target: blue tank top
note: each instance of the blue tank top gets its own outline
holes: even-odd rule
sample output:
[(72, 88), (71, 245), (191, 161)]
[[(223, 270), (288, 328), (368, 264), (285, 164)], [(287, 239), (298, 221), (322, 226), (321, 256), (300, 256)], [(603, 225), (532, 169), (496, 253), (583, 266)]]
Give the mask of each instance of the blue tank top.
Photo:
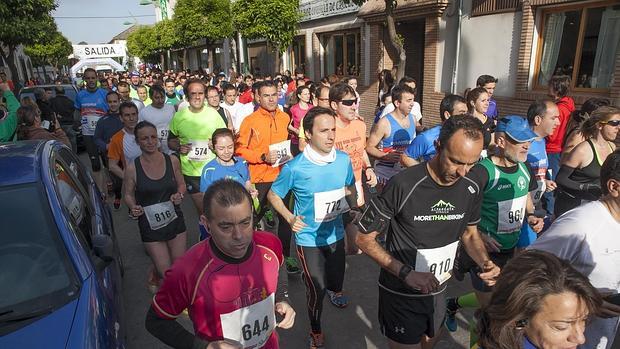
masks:
[[(408, 115), (409, 125), (406, 129), (402, 127), (390, 113), (385, 116), (390, 124), (390, 133), (388, 137), (382, 139), (381, 143), (383, 152), (400, 151), (404, 151), (412, 142), (416, 135), (415, 121), (411, 113)], [(378, 165), (385, 165), (383, 166), (393, 167), (395, 163), (386, 162), (378, 160)]]

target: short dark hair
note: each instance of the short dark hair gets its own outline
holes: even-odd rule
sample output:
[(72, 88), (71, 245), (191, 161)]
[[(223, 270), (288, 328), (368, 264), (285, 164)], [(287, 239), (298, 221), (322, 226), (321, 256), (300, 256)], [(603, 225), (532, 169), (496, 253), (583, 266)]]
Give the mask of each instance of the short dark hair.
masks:
[(207, 86), (205, 92), (205, 94), (207, 94), (212, 91), (215, 90), (218, 94), (219, 96), (219, 89), (218, 91), (217, 87), (213, 86)]
[(391, 95), (392, 97), (392, 102), (397, 101), (402, 101), (402, 96), (404, 93), (408, 93), (413, 95), (415, 99), (415, 93), (414, 89), (407, 85), (399, 85), (392, 89)]
[[(238, 181), (228, 178), (225, 179), (221, 179), (214, 182), (209, 186), (204, 195), (203, 200), (203, 213), (208, 219), (212, 219), (213, 217), (211, 210), (214, 202), (220, 206), (225, 208), (241, 204), (246, 200), (252, 208), (252, 199), (248, 191)], [(251, 209), (249, 213), (251, 217)]]
[(91, 68), (86, 68), (83, 73), (82, 76), (84, 76), (87, 74), (85, 73), (91, 72), (95, 74), (97, 77), (97, 73), (95, 69)]
[(199, 84), (205, 88), (205, 94), (206, 92), (206, 87), (202, 79), (196, 78), (191, 78), (186, 80), (184, 85), (183, 88), (184, 94), (188, 99), (189, 97), (189, 86), (193, 84)]
[(236, 92), (237, 92), (237, 88), (232, 84), (231, 83), (227, 83), (226, 85), (225, 83), (222, 89), (224, 94), (227, 92), (225, 91), (234, 90)]
[(106, 100), (107, 102), (107, 97), (109, 97), (111, 95), (116, 95), (119, 99), (120, 101), (120, 94), (119, 96), (118, 92), (114, 91), (109, 91), (106, 95)]
[(135, 103), (128, 101), (124, 101), (126, 102), (122, 102), (119, 107), (119, 114), (123, 115), (123, 109), (132, 108), (134, 108), (138, 113), (138, 108)]
[[(322, 84), (318, 84), (320, 85), (316, 88), (315, 93), (316, 98), (320, 98), (319, 97), (324, 89), (327, 89), (328, 91), (331, 89), (327, 86)], [(328, 94), (329, 97), (329, 92)]]
[(272, 80), (263, 80), (259, 87), (258, 86), (258, 91), (260, 95), (262, 89), (266, 87), (273, 87), (277, 89), (277, 84)]
[(527, 111), (527, 118), (528, 122), (530, 125), (534, 125), (534, 121), (536, 116), (542, 116), (547, 110), (548, 103), (552, 103), (554, 102), (549, 99), (543, 98), (545, 99), (540, 99), (535, 101), (531, 103)]
[(164, 82), (164, 84), (170, 82), (175, 83), (176, 86), (176, 83), (174, 79), (170, 78), (166, 78)]
[(125, 81), (121, 81), (117, 84), (117, 88), (120, 87), (124, 87), (129, 88), (129, 83), (128, 83)]
[(152, 85), (149, 91), (149, 96), (152, 100), (153, 95), (156, 93), (158, 93), (165, 97), (166, 93), (164, 88), (160, 85)]
[(472, 101), (474, 104), (476, 100), (484, 93), (488, 94), (488, 93), (485, 88), (480, 87), (476, 87), (478, 88), (470, 89), (466, 89), (465, 94), (465, 96), (467, 103), (468, 110), (471, 112), (474, 110), (474, 106), (472, 105)]
[[(138, 131), (144, 128), (145, 128), (149, 127), (155, 129), (157, 132), (157, 130), (156, 126), (152, 123), (148, 121), (141, 121), (137, 123), (134, 129), (134, 136), (137, 140), (138, 136)], [(127, 102), (126, 102), (124, 103), (129, 103)]]
[(489, 83), (497, 83), (498, 81), (498, 79), (490, 75), (483, 75), (479, 76), (476, 83), (477, 87), (485, 87), (483, 86)]
[(412, 83), (416, 84), (416, 89), (417, 87), (417, 81), (413, 78), (409, 76), (404, 76), (404, 77), (400, 79), (397, 85), (400, 86), (406, 85), (410, 83)]
[(467, 105), (467, 103), (466, 99), (461, 96), (453, 94), (448, 94), (450, 95), (445, 96), (440, 103), (440, 117), (443, 123), (446, 120), (445, 115), (446, 110), (450, 115), (452, 115), (454, 111), (454, 107), (457, 102), (460, 102), (466, 105)]
[(459, 115), (451, 117), (444, 122), (441, 128), (438, 140), (441, 145), (445, 146), (449, 140), (457, 131), (462, 129), (467, 137), (473, 140), (477, 140), (483, 137), (483, 124), (476, 118), (469, 114)]
[(230, 129), (226, 128), (217, 128), (213, 133), (211, 137), (211, 141), (214, 148), (216, 144), (218, 139), (221, 138), (226, 137), (230, 137), (233, 141), (234, 143), (235, 138), (233, 133)]
[(330, 102), (338, 102), (342, 101), (344, 97), (348, 94), (355, 96), (355, 92), (352, 87), (345, 83), (339, 83), (335, 84), (330, 88), (329, 97)]
[(612, 179), (620, 182), (620, 149), (617, 149), (611, 154), (607, 157), (602, 166), (600, 173), (601, 187), (603, 195), (610, 194), (607, 185), (608, 181)]
[(570, 91), (571, 77), (567, 75), (553, 75), (550, 79), (547, 86), (551, 87), (554, 92), (560, 97), (565, 97)]
[(332, 110), (327, 108), (319, 107), (315, 107), (310, 109), (304, 117), (302, 122), (303, 122), (304, 131), (312, 134), (312, 129), (314, 124), (314, 120), (317, 116), (326, 114), (331, 116), (335, 118), (337, 114)]

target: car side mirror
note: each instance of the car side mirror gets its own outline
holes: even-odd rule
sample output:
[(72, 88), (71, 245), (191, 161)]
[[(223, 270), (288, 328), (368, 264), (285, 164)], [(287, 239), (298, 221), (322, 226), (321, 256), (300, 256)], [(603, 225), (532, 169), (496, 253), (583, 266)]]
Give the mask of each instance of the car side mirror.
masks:
[(102, 235), (96, 235), (92, 238), (92, 242), (95, 254), (100, 261), (97, 261), (97, 269), (105, 269), (110, 263), (114, 261), (114, 248), (112, 240), (110, 236), (101, 234)]

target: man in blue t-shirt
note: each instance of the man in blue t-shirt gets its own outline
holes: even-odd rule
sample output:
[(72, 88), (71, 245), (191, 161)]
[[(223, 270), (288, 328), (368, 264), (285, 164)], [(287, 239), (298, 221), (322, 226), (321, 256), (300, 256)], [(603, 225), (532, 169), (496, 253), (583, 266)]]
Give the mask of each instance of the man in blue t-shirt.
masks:
[[(302, 121), (308, 143), (303, 152), (284, 165), (268, 194), (268, 199), (275, 210), (284, 217), (295, 233), (297, 252), (304, 271), (303, 277), (307, 288), (307, 302), (311, 328), (310, 337), (311, 347), (323, 347), (324, 340), (320, 322), (323, 299), (326, 292), (333, 305), (342, 308), (347, 307), (347, 298), (342, 294), (345, 266), (345, 256), (343, 214), (358, 217), (355, 181), (351, 160), (347, 154), (334, 148), (336, 126), (335, 119), (336, 115), (331, 109), (316, 107), (308, 112)], [(294, 213), (290, 212), (283, 200), (291, 190), (295, 197)]]
[[(543, 194), (555, 190), (557, 186), (547, 173), (548, 167), (548, 159), (545, 146), (546, 146), (545, 138), (553, 133), (560, 123), (558, 107), (552, 100), (546, 99), (533, 102), (528, 108), (527, 117), (530, 127), (539, 137), (532, 141), (528, 152), (527, 159), (537, 184), (536, 190), (531, 193), (531, 196), (537, 215), (544, 216), (551, 216), (554, 212), (548, 212), (542, 205), (541, 199)], [(520, 238), (516, 246), (521, 248), (529, 246), (537, 237), (536, 233), (530, 228), (527, 223), (522, 226)]]
[[(442, 124), (440, 124), (419, 134), (405, 150), (401, 156), (401, 162), (404, 167), (410, 167), (419, 163), (430, 160), (436, 153), (435, 142), (439, 136)], [(467, 105), (466, 101), (463, 97), (456, 95), (448, 95), (442, 99), (440, 106), (440, 117), (443, 123), (452, 116), (457, 115), (462, 115), (467, 113)]]

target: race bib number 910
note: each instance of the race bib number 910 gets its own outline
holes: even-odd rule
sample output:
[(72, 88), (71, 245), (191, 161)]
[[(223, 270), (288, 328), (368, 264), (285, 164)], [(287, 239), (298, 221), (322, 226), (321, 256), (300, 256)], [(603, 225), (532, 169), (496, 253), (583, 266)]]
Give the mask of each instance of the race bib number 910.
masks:
[(417, 251), (415, 267), (415, 271), (420, 272), (428, 272), (433, 273), (436, 278), (441, 284), (448, 280), (451, 276), (451, 272), (454, 265), (454, 262), (459, 241), (456, 241), (448, 245), (442, 247), (430, 249), (418, 249)]

